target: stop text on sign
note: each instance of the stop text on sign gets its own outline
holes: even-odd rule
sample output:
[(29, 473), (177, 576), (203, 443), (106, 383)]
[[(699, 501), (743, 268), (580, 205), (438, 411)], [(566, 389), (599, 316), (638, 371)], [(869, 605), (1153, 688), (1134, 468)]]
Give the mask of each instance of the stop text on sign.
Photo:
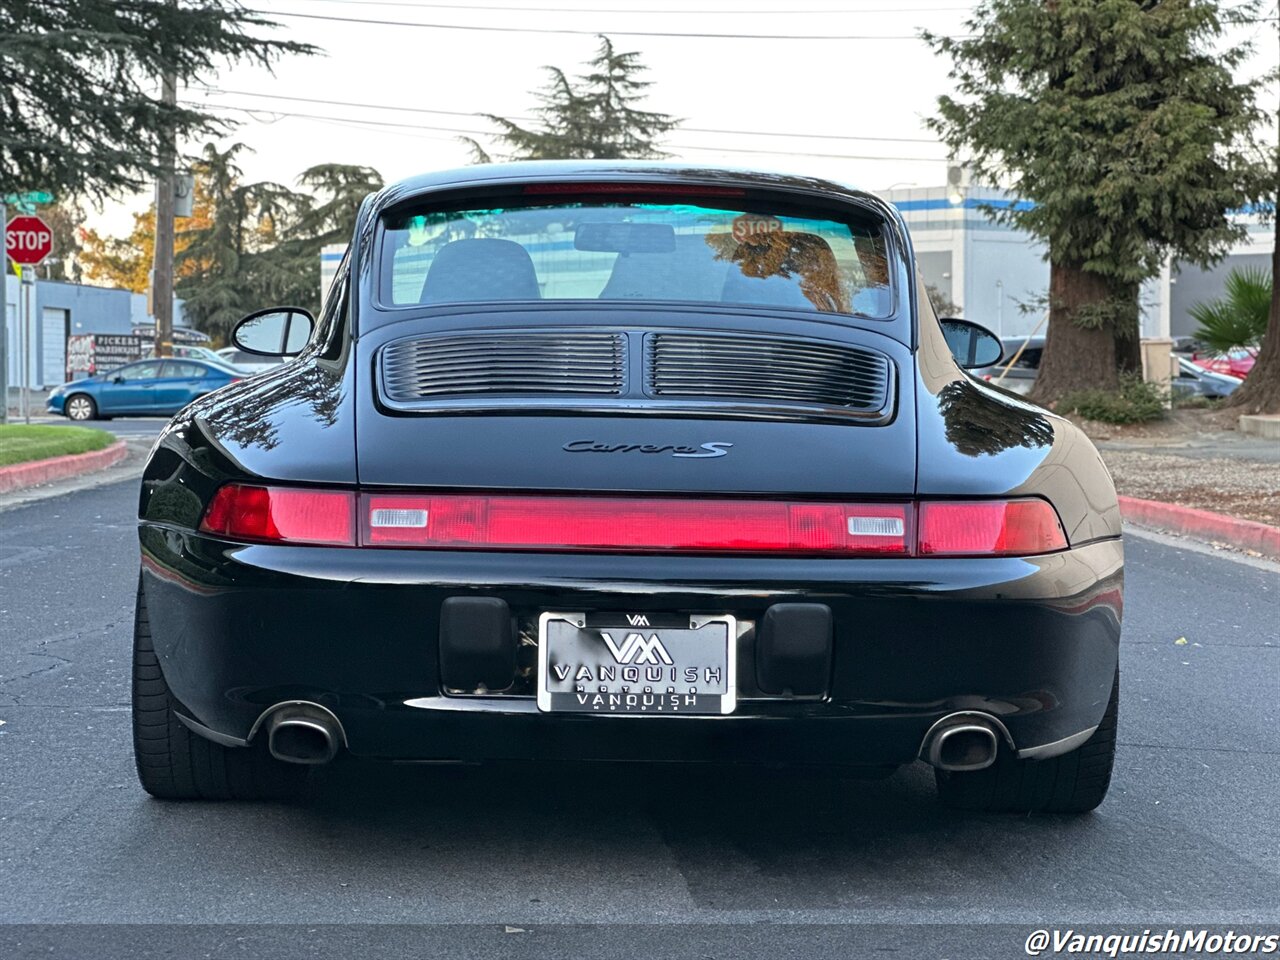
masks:
[(52, 252), (52, 231), (44, 221), (37, 216), (25, 215), (14, 217), (5, 227), (5, 250), (8, 257), (15, 263), (25, 265), (37, 265)]

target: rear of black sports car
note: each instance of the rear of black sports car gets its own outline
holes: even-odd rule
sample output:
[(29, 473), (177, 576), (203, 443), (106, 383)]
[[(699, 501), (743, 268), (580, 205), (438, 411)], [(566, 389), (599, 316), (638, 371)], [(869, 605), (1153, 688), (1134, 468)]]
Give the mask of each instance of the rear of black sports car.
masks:
[(341, 753), (400, 762), (562, 759), (806, 764), (876, 774), (919, 759), (934, 765), (945, 802), (985, 810), (1086, 811), (1103, 800), (1114, 754), (1123, 555), (1114, 488), (1094, 448), (1072, 424), (968, 377), (917, 281), (909, 237), (893, 210), (873, 197), (814, 180), (669, 166), (585, 163), (480, 167), (408, 181), (370, 197), (310, 342), (292, 362), (199, 400), (167, 426), (146, 467), (140, 502), (142, 561), (135, 646), (135, 741), (142, 784), (157, 797), (269, 797), (288, 793), (308, 767)]

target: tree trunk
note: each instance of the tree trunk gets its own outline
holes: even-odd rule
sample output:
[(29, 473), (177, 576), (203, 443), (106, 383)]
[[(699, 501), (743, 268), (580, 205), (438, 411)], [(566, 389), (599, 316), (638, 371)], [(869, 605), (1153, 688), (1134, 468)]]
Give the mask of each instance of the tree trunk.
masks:
[(1126, 284), (1113, 287), (1113, 296), (1124, 299), (1126, 306), (1123, 317), (1117, 317), (1114, 332), (1117, 370), (1120, 375), (1131, 374), (1142, 377), (1140, 284)]
[(1272, 259), (1272, 293), (1267, 330), (1262, 341), (1258, 358), (1242, 386), (1228, 399), (1227, 404), (1233, 407), (1239, 407), (1241, 413), (1280, 413), (1280, 208), (1273, 213), (1276, 235), (1276, 244)]
[(1073, 320), (1082, 308), (1105, 304), (1113, 295), (1107, 279), (1085, 271), (1077, 264), (1056, 264), (1051, 264), (1049, 320), (1045, 346), (1031, 399), (1047, 405), (1075, 391), (1090, 389), (1118, 389), (1115, 337), (1111, 326), (1082, 327)]

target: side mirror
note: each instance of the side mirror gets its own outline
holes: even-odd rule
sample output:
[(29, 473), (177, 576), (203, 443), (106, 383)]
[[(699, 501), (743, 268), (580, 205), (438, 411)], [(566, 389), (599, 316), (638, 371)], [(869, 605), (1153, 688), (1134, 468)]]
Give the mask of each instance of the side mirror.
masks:
[(121, 375), (116, 375), (112, 377), (111, 382), (115, 384), (122, 384), (126, 382), (125, 378)]
[(270, 357), (292, 357), (301, 352), (309, 342), (315, 326), (315, 320), (309, 312), (300, 307), (274, 307), (252, 313), (240, 320), (232, 330), (231, 339), (234, 346), (247, 353)]
[(1000, 362), (1003, 357), (1003, 345), (997, 336), (987, 329), (975, 323), (959, 319), (941, 319), (940, 323), (947, 343), (958, 364), (965, 369), (970, 369), (991, 366)]

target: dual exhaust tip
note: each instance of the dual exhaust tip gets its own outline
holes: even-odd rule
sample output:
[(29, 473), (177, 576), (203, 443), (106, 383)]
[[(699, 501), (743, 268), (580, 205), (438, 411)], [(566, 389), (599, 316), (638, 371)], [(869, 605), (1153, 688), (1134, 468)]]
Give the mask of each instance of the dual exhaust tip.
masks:
[(999, 737), (994, 723), (978, 714), (943, 718), (926, 735), (920, 755), (935, 768), (948, 771), (976, 771), (991, 766), (997, 758), (999, 749)]
[(345, 735), (337, 718), (326, 708), (308, 702), (298, 702), (279, 706), (273, 710), (266, 721), (265, 730), (269, 752), (275, 758), (285, 762), (308, 765), (321, 765), (331, 761), (345, 742)]
[[(332, 761), (345, 741), (345, 734), (335, 715), (324, 707), (308, 702), (282, 704), (272, 711), (266, 721), (265, 729), (270, 754), (280, 761), (308, 765), (321, 765)], [(948, 771), (975, 771), (991, 766), (998, 756), (999, 738), (995, 722), (979, 714), (947, 716), (936, 723), (925, 736), (920, 755), (935, 768)]]

